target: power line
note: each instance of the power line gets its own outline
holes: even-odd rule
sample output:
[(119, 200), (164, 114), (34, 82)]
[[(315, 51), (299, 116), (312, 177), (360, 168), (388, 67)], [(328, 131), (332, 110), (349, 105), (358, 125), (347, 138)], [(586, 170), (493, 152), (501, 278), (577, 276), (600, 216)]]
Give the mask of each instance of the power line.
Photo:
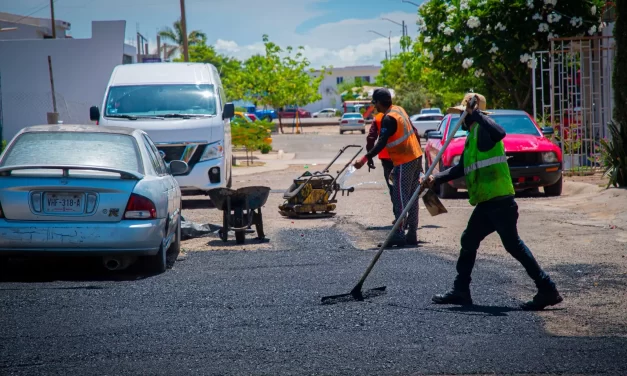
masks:
[[(49, 2), (46, 2), (45, 4), (34, 11), (22, 17), (15, 21), (12, 21), (10, 22), (17, 23), (22, 20), (48, 7), (49, 7)], [(53, 3), (55, 3), (59, 0), (53, 0)]]

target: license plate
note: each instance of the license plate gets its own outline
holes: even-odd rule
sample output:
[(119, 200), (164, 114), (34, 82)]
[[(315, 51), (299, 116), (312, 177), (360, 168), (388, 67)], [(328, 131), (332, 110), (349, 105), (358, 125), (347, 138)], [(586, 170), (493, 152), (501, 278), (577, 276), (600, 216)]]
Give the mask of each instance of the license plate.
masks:
[(44, 211), (47, 213), (74, 214), (84, 212), (84, 195), (79, 193), (46, 193), (44, 197)]

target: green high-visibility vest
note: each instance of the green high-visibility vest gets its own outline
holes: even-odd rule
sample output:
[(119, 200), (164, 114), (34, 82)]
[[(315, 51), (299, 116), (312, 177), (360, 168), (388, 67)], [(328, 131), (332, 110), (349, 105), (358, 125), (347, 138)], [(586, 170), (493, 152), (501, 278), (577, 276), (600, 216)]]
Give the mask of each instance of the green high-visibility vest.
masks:
[(486, 152), (479, 151), (477, 144), (477, 135), (479, 126), (476, 122), (471, 127), (466, 140), (463, 157), (466, 184), (469, 194), (469, 202), (473, 206), (497, 197), (506, 196), (515, 194), (503, 142), (499, 141), (492, 149)]

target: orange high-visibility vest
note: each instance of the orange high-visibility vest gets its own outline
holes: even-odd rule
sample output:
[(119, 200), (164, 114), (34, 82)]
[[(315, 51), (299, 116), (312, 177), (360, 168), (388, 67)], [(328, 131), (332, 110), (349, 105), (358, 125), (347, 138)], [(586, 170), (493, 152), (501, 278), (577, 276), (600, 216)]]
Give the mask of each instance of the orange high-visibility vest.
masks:
[(395, 119), (397, 123), (397, 128), (395, 133), (388, 138), (386, 148), (395, 167), (396, 166), (415, 160), (423, 155), (418, 138), (414, 136), (414, 128), (407, 114), (403, 108), (399, 106), (393, 105), (385, 114)]
[[(384, 115), (383, 113), (378, 113), (375, 117), (373, 121), (374, 125), (376, 126), (378, 130), (378, 134), (380, 134), (381, 128), (381, 123), (383, 119)], [(384, 148), (378, 155), (379, 160), (380, 159), (390, 159), (389, 152), (388, 154), (387, 148)]]

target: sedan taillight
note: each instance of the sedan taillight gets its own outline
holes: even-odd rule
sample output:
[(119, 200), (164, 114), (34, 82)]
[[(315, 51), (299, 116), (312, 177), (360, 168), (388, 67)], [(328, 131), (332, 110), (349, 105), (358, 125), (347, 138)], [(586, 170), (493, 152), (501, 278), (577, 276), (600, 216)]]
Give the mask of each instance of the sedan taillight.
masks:
[(363, 124), (364, 122), (364, 120), (359, 120), (358, 123)]
[(342, 124), (348, 124), (348, 121), (346, 120), (341, 121)]
[(125, 210), (124, 217), (126, 219), (156, 219), (156, 208), (154, 203), (149, 199), (143, 196), (135, 194), (131, 194)]

